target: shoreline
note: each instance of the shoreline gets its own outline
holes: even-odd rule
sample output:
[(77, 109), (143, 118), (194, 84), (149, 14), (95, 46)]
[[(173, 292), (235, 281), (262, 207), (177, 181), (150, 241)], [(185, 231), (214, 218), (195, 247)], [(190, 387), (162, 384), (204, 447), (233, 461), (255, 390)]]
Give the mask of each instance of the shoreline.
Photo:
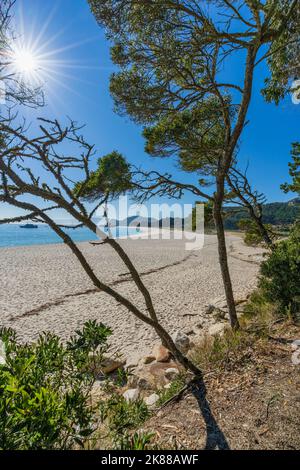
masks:
[[(158, 228), (154, 227), (149, 229), (148, 227), (141, 227), (139, 233), (130, 234), (128, 235), (123, 235), (119, 237), (111, 237), (117, 240), (136, 240), (141, 239), (154, 240), (158, 240), (163, 239), (167, 240), (169, 238), (163, 238), (163, 235), (176, 232), (181, 233), (179, 230), (172, 230)], [(0, 246), (0, 250), (5, 249), (14, 249), (18, 248), (23, 249), (27, 247), (36, 247), (38, 248), (46, 246), (60, 246), (66, 244), (62, 241), (60, 242), (52, 242), (32, 244), (16, 245), (12, 245)], [(100, 242), (104, 239), (99, 237), (98, 239), (82, 240), (78, 241), (74, 240), (75, 244), (91, 244)], [(154, 238), (148, 238), (150, 230), (152, 236), (162, 235), (162, 237)], [(186, 234), (193, 236), (195, 235), (195, 232), (185, 231)], [(127, 228), (131, 229), (131, 227), (119, 226), (119, 228)], [(171, 240), (174, 238), (170, 238)]]

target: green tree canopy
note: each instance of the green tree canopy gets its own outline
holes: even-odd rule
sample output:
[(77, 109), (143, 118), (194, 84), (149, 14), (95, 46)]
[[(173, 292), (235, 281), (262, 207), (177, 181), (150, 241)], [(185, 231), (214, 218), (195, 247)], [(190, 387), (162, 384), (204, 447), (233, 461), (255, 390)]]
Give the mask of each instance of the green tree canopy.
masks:
[(186, 171), (201, 173), (205, 175), (216, 174), (216, 167), (225, 149), (225, 131), (222, 112), (218, 100), (212, 96), (203, 101), (200, 105), (187, 110), (168, 115), (160, 119), (156, 125), (144, 128), (143, 134), (146, 140), (145, 150), (152, 156), (166, 157), (176, 155), (178, 158), (181, 168)]
[(298, 193), (300, 197), (300, 143), (297, 142), (292, 144), (292, 148), (291, 152), (292, 158), (293, 161), (289, 163), (289, 173), (292, 179), (292, 183), (286, 183), (282, 185), (282, 189), (286, 192), (292, 191)]
[(90, 172), (88, 180), (76, 183), (74, 190), (75, 195), (89, 201), (94, 201), (105, 196), (115, 197), (130, 189), (131, 187), (131, 175), (130, 166), (122, 155), (118, 151), (114, 151), (98, 159), (96, 170)]
[(224, 61), (250, 47), (263, 48), (258, 61), (267, 59), (269, 67), (269, 74), (266, 78), (263, 92), (266, 98), (278, 102), (292, 87), (290, 80), (298, 75), (299, 51), (299, 5), (297, 0), (268, 0), (264, 1), (248, 0), (219, 0), (198, 2), (191, 0), (89, 0), (93, 12), (99, 23), (105, 26), (108, 36), (113, 42), (111, 53), (114, 63), (120, 67), (120, 72), (114, 73), (111, 80), (111, 90), (118, 111), (129, 115), (138, 122), (147, 123), (155, 121), (172, 111), (191, 108), (211, 94), (222, 95), (225, 90), (233, 93), (239, 91), (239, 85), (221, 82), (220, 71)]

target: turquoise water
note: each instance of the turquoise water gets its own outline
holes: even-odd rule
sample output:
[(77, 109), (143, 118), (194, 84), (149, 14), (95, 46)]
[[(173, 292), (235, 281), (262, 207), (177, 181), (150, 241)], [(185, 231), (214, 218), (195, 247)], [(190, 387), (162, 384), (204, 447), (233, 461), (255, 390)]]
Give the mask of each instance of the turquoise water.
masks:
[[(37, 229), (25, 229), (16, 224), (0, 225), (0, 247), (11, 247), (22, 246), (39, 245), (61, 243), (63, 242), (57, 234), (47, 226), (39, 225)], [(67, 229), (66, 231), (75, 242), (98, 240), (97, 236), (87, 228), (79, 228), (77, 229)], [(134, 233), (134, 229), (128, 229), (125, 227), (119, 227), (118, 229), (114, 229), (113, 236), (117, 238), (125, 236)]]

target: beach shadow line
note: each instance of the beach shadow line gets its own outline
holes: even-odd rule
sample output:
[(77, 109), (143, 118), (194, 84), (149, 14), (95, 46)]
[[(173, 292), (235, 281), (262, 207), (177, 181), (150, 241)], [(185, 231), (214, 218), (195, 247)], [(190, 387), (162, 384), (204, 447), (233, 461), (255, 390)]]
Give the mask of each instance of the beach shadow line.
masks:
[[(36, 316), (54, 306), (58, 306), (65, 303), (71, 298), (80, 296), (94, 294), (102, 291), (97, 288), (91, 288), (85, 290), (74, 293), (68, 294), (55, 300), (50, 301), (35, 308), (18, 315), (10, 317), (9, 321), (13, 322), (23, 318), (32, 316)], [(149, 275), (181, 264), (185, 262), (190, 258), (196, 254), (191, 253), (182, 259), (166, 265), (161, 266), (156, 268), (152, 268), (146, 271), (139, 273), (141, 277)], [(117, 275), (121, 278), (115, 280), (108, 284), (110, 286), (115, 286), (123, 283), (130, 282), (134, 282), (130, 274), (131, 273), (122, 273)]]

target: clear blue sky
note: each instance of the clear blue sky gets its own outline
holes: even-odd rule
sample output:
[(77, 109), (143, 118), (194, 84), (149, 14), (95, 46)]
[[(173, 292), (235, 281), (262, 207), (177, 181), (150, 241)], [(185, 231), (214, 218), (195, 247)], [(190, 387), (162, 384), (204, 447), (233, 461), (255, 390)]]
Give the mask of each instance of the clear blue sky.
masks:
[[(86, 125), (85, 135), (91, 143), (95, 143), (100, 156), (115, 149), (123, 153), (130, 162), (149, 168), (172, 172), (175, 177), (188, 181), (195, 181), (194, 175), (184, 174), (177, 169), (174, 161), (154, 159), (144, 153), (144, 143), (140, 135), (141, 129), (125, 118), (117, 116), (113, 111), (113, 102), (109, 94), (109, 77), (114, 69), (109, 57), (109, 45), (91, 13), (86, 0), (28, 0), (24, 2), (18, 0), (17, 4), (23, 4), (23, 11), (18, 13), (17, 22), (23, 21), (25, 39), (31, 35), (34, 39), (41, 35), (39, 42), (45, 51), (51, 52), (54, 74), (46, 90), (47, 108), (35, 112), (26, 110), (22, 111), (28, 119), (33, 119), (38, 115), (45, 115), (62, 119), (67, 115)], [(294, 105), (289, 96), (279, 107), (265, 103), (260, 94), (260, 90), (265, 73), (262, 66), (256, 73), (254, 94), (249, 116), (250, 121), (244, 133), (239, 157), (244, 162), (250, 161), (248, 174), (257, 188), (265, 193), (269, 202), (288, 200), (295, 195), (284, 195), (280, 189), (280, 184), (288, 179), (288, 165), (291, 142), (300, 140), (300, 130), (299, 126), (300, 106)], [(13, 211), (0, 206), (0, 217)], [(194, 197), (187, 193), (183, 202), (194, 202)], [(238, 75), (239, 69), (236, 65), (229, 73)], [(60, 66), (56, 67), (55, 62), (59, 62)]]

